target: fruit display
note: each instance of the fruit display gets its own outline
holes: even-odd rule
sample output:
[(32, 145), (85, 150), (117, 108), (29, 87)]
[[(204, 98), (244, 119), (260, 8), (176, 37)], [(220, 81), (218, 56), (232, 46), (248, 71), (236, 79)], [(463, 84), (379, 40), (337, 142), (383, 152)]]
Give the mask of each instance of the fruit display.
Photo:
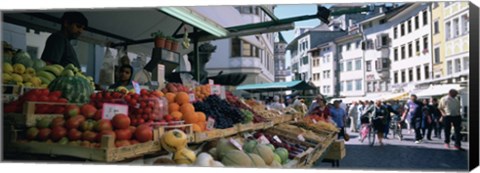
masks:
[(205, 118), (213, 118), (215, 121), (214, 128), (220, 129), (231, 128), (235, 124), (244, 122), (244, 117), (240, 109), (236, 107), (231, 105), (225, 100), (220, 99), (220, 97), (216, 95), (210, 95), (203, 101), (195, 102), (194, 105), (196, 110), (200, 111), (205, 113), (207, 117)]
[(47, 88), (45, 87), (49, 84), (44, 83), (41, 79), (41, 75), (37, 75), (35, 69), (31, 67), (27, 67), (23, 64), (17, 63), (12, 65), (12, 64), (4, 62), (2, 67), (3, 71), (2, 75), (3, 83), (4, 84), (9, 84), (28, 87)]
[(209, 84), (205, 85), (197, 86), (194, 90), (194, 92), (196, 100), (202, 101), (206, 98), (211, 95), (211, 88)]
[[(24, 103), (29, 101), (40, 102), (64, 103), (68, 103), (68, 100), (62, 97), (62, 93), (59, 91), (55, 91), (51, 92), (47, 89), (33, 89), (20, 96), (18, 100), (13, 101), (9, 103), (4, 103), (4, 113), (22, 113), (24, 109)], [(35, 109), (35, 113), (40, 114), (63, 114), (64, 105), (61, 105), (38, 104)]]
[(253, 135), (257, 141), (261, 138), (267, 139), (268, 143), (272, 144), (275, 148), (283, 148), (287, 150), (288, 158), (288, 159), (292, 159), (306, 151), (309, 147), (302, 143), (300, 143), (290, 138), (285, 137), (280, 135), (272, 134), (268, 132), (257, 132)]
[(337, 127), (331, 123), (323, 121), (319, 121), (315, 123), (311, 121), (302, 121), (300, 122), (296, 122), (292, 124), (299, 127), (300, 127), (304, 129), (313, 130), (313, 131), (318, 130), (326, 130), (334, 132), (338, 132), (339, 131)]
[[(250, 107), (239, 99), (239, 98), (235, 96), (230, 92), (226, 92), (226, 100), (232, 105), (236, 107), (241, 108), (242, 112), (245, 116), (249, 117), (251, 112), (252, 115), (253, 113), (253, 122), (255, 123), (264, 122), (268, 121), (263, 117), (261, 116)], [(248, 119), (247, 117), (246, 119)]]
[(181, 84), (177, 83), (168, 83), (161, 91), (164, 93), (168, 93), (168, 92), (172, 93), (181, 92), (189, 92), (189, 88), (186, 87)]

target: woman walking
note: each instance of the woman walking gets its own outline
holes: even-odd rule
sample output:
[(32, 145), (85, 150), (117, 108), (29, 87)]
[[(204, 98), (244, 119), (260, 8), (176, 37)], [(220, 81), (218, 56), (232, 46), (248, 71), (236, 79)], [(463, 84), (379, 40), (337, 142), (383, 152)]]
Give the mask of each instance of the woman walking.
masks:
[(372, 118), (372, 122), (375, 129), (377, 133), (377, 137), (380, 144), (382, 146), (384, 145), (383, 142), (382, 143), (385, 128), (384, 128), (386, 123), (386, 119), (388, 111), (383, 105), (382, 107), (382, 102), (379, 100), (377, 100), (373, 109)]

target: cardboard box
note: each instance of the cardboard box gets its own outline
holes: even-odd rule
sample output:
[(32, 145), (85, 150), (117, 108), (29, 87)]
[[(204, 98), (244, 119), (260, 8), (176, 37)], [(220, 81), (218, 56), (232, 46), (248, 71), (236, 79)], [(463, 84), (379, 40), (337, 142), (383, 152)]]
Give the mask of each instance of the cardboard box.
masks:
[(343, 139), (339, 140), (335, 140), (331, 145), (326, 152), (327, 152), (324, 158), (324, 159), (335, 160), (340, 160), (344, 158), (346, 154), (345, 143)]

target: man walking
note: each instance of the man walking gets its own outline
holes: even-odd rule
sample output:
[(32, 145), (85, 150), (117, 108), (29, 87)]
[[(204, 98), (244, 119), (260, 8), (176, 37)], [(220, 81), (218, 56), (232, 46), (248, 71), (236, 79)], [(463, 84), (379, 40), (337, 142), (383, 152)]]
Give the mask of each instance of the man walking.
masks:
[(417, 100), (417, 96), (413, 94), (412, 94), (409, 101), (408, 102), (405, 106), (405, 110), (402, 117), (402, 121), (406, 120), (412, 125), (410, 126), (414, 128), (415, 136), (415, 143), (419, 145), (422, 141), (421, 127), (422, 119), (422, 103), (418, 101)]
[(443, 126), (440, 120), (442, 116), (442, 115), (438, 108), (438, 100), (435, 98), (431, 98), (430, 102), (431, 104), (433, 118), (434, 122), (433, 126), (434, 132), (434, 137), (441, 139), (441, 134), (442, 126)]
[(452, 124), (453, 124), (454, 130), (454, 134), (455, 142), (454, 146), (456, 150), (462, 150), (461, 145), (461, 133), (460, 135), (461, 127), (461, 121), (460, 108), (460, 103), (459, 99), (456, 98), (459, 92), (454, 89), (451, 89), (448, 95), (442, 97), (439, 103), (439, 109), (442, 115), (443, 123), (444, 121), (445, 133), (445, 146), (446, 148), (450, 148), (450, 137)]
[(353, 102), (350, 106), (348, 113), (349, 116), (351, 120), (350, 123), (350, 129), (351, 127), (350, 131), (353, 132), (357, 132), (357, 128), (358, 112), (357, 105), (356, 101), (353, 101)]
[(384, 137), (386, 139), (388, 139), (388, 136), (390, 127), (391, 119), (392, 119), (391, 116), (392, 113), (396, 115), (399, 113), (394, 109), (390, 103), (391, 102), (384, 102), (384, 105), (383, 105), (386, 109), (387, 112), (385, 116), (386, 116), (385, 118), (386, 124), (385, 122)]

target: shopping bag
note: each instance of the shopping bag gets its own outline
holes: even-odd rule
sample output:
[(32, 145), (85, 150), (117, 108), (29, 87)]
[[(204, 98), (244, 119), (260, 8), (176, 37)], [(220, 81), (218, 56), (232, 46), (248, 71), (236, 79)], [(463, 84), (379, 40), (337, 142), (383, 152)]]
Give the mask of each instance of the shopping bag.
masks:
[(348, 133), (345, 131), (344, 132), (344, 139), (345, 141), (349, 141), (350, 137)]

